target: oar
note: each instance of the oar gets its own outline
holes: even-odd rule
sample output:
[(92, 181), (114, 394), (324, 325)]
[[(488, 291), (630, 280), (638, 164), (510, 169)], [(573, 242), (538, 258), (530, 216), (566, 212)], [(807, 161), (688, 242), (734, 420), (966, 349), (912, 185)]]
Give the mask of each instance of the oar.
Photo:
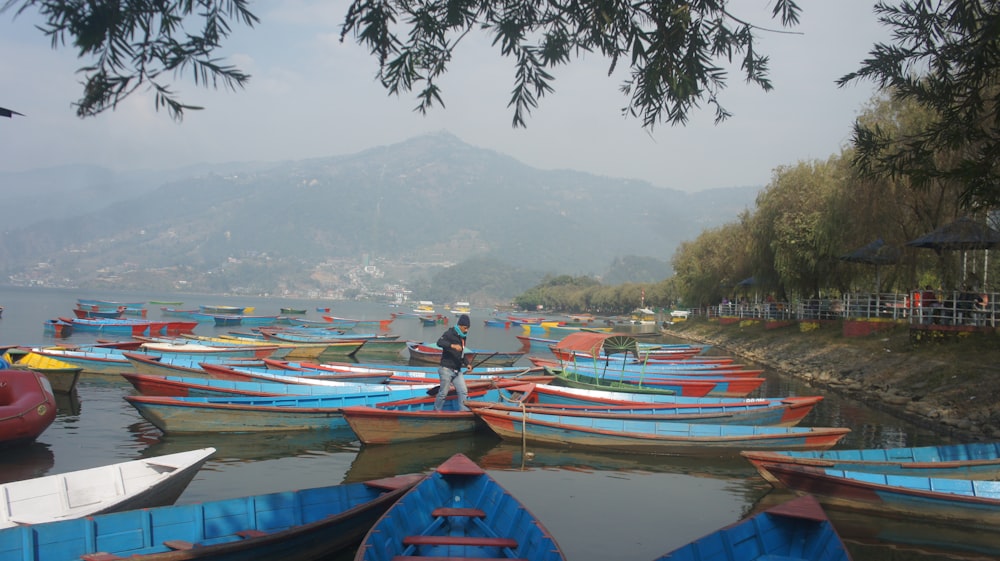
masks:
[[(472, 370), (476, 367), (482, 365), (486, 361), (498, 354), (498, 352), (494, 352), (475, 364), (468, 366), (467, 372)], [(440, 385), (435, 387), (434, 387), (427, 390), (427, 394), (431, 396), (435, 396), (439, 393), (440, 389)]]
[(467, 371), (470, 371), (477, 367), (481, 365), (498, 354), (500, 352), (494, 352), (474, 364), (472, 364), (467, 367)]

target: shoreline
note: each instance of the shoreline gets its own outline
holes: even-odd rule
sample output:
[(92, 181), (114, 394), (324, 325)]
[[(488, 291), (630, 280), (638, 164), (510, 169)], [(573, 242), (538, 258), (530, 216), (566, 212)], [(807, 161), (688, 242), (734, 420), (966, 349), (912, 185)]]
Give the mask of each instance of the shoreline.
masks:
[(862, 337), (844, 337), (839, 323), (808, 331), (792, 326), (769, 330), (759, 323), (725, 325), (699, 316), (664, 327), (663, 335), (712, 345), (734, 355), (881, 410), (944, 436), (972, 440), (1000, 440), (1000, 342), (995, 335), (951, 341), (911, 343), (908, 328), (900, 327)]

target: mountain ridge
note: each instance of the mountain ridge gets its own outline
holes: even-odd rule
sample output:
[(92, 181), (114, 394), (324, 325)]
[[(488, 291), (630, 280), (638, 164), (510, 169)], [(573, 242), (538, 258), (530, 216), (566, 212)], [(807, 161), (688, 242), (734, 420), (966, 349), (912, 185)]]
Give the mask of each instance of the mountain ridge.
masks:
[[(318, 271), (348, 264), (380, 266), (392, 276), (422, 273), (472, 258), (482, 258), (541, 273), (602, 276), (615, 259), (629, 254), (668, 263), (676, 247), (706, 229), (727, 223), (752, 204), (760, 188), (744, 187), (690, 193), (657, 187), (643, 181), (596, 176), (572, 170), (537, 170), (505, 154), (467, 144), (449, 133), (439, 132), (350, 154), (283, 162), (207, 165), (160, 173), (161, 182), (139, 173), (124, 176), (134, 187), (127, 198), (120, 178), (101, 176), (101, 191), (52, 186), (39, 197), (59, 197), (60, 204), (39, 221), (6, 225), (4, 244), (0, 245), (1, 271), (11, 279), (33, 279), (44, 273), (51, 284), (107, 285), (109, 276), (124, 284), (153, 282), (150, 271), (176, 289), (178, 282), (205, 290), (223, 290), (246, 284), (271, 293), (294, 285), (319, 291), (334, 280)], [(19, 203), (37, 208), (42, 204), (20, 192)], [(420, 264), (408, 272), (398, 263)]]

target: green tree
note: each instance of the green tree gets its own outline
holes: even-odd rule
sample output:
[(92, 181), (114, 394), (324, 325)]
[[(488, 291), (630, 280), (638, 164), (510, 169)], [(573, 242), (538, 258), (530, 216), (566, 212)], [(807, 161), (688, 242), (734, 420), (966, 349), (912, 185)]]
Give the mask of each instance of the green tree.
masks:
[(825, 162), (800, 163), (792, 167), (779, 168), (770, 186), (759, 196), (751, 227), (754, 251), (757, 261), (754, 273), (755, 278), (780, 299), (785, 300), (794, 295), (813, 297), (819, 294), (837, 263), (836, 258), (842, 246), (843, 225), (838, 216), (829, 214), (830, 203), (840, 195), (839, 186), (844, 179), (845, 170), (832, 158)]
[(751, 275), (748, 246), (750, 238), (748, 227), (749, 214), (744, 211), (739, 221), (727, 224), (721, 227), (704, 231), (696, 240), (682, 244), (675, 253), (672, 263), (677, 279), (672, 291), (674, 298), (680, 297), (684, 301), (686, 306), (702, 306), (718, 303), (725, 296), (729, 296), (740, 281)]
[[(717, 122), (731, 116), (719, 99), (729, 77), (720, 64), (739, 60), (743, 77), (767, 91), (772, 88), (768, 73), (768, 57), (757, 50), (754, 33), (763, 29), (734, 15), (727, 0), (694, 0), (671, 2), (644, 0), (630, 3), (559, 1), (420, 0), (401, 2), (353, 1), (345, 16), (340, 39), (352, 37), (376, 56), (381, 83), (393, 95), (417, 89), (419, 112), (443, 103), (439, 81), (463, 38), (477, 30), (489, 35), (502, 56), (514, 59), (515, 81), (509, 105), (513, 108), (513, 126), (525, 126), (525, 118), (544, 96), (553, 91), (552, 69), (593, 52), (608, 58), (610, 74), (622, 63), (630, 64), (630, 72), (620, 88), (629, 101), (623, 113), (642, 119), (643, 126), (651, 128), (660, 123), (685, 124), (690, 111), (704, 102), (714, 107)], [(5, 0), (2, 11), (16, 9), (17, 15), (35, 7), (46, 23), (40, 27), (56, 47), (69, 42), (77, 49), (77, 57), (93, 61), (79, 70), (85, 76), (83, 97), (76, 103), (78, 116), (91, 116), (114, 107), (139, 87), (147, 84), (156, 90), (156, 107), (166, 107), (173, 118), (180, 119), (185, 110), (199, 108), (180, 102), (165, 79), (167, 74), (190, 70), (199, 85), (241, 87), (250, 76), (211, 57), (236, 23), (252, 27), (259, 19), (247, 8), (247, 0), (189, 0), (178, 2), (152, 2), (145, 0), (78, 2), (67, 0)], [(794, 0), (775, 0), (771, 15), (787, 27), (797, 25), (800, 11)], [(202, 24), (200, 30), (193, 30), (192, 21)]]
[(881, 22), (892, 29), (895, 44), (876, 44), (860, 69), (844, 76), (838, 81), (842, 86), (858, 80), (871, 80), (899, 100), (912, 101), (927, 109), (932, 117), (921, 129), (894, 136), (879, 124), (860, 121), (855, 125), (853, 141), (857, 149), (856, 164), (868, 174), (908, 178), (918, 188), (939, 180), (954, 180), (963, 186), (960, 199), (963, 206), (971, 209), (996, 206), (1000, 201), (1000, 172), (996, 164), (1000, 155), (1000, 121), (996, 117), (1000, 101), (1000, 89), (996, 82), (1000, 65), (1000, 3), (974, 0), (954, 0), (939, 2), (912, 0), (893, 5), (879, 1), (874, 8)]
[[(215, 87), (221, 84), (232, 89), (243, 86), (249, 78), (247, 74), (214, 58), (213, 53), (229, 35), (232, 24), (254, 25), (259, 19), (247, 8), (248, 0), (207, 0), (171, 2), (153, 2), (146, 0), (83, 2), (64, 0), (6, 0), (0, 11), (15, 9), (18, 15), (35, 7), (46, 22), (38, 28), (50, 38), (53, 48), (70, 43), (77, 51), (77, 57), (93, 61), (77, 70), (83, 77), (83, 95), (75, 104), (78, 117), (90, 117), (111, 109), (141, 87), (148, 86), (155, 90), (154, 106), (166, 108), (173, 118), (181, 120), (184, 110), (201, 108), (182, 103), (170, 88), (169, 76), (189, 70), (196, 84)], [(192, 31), (192, 22), (200, 22), (200, 31)]]

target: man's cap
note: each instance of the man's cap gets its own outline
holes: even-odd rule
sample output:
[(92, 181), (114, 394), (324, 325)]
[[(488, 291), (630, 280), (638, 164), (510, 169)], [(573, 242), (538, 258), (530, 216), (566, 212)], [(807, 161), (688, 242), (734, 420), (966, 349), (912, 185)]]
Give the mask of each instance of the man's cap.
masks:
[(469, 316), (465, 314), (463, 314), (459, 317), (458, 321), (458, 325), (460, 326), (464, 326), (468, 327), (472, 324), (471, 323)]

